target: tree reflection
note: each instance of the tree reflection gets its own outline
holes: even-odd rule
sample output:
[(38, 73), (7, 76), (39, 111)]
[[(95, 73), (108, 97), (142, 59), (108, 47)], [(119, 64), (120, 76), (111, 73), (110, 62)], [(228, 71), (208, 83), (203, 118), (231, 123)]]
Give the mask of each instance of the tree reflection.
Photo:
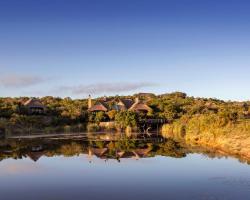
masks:
[[(170, 139), (156, 138), (139, 139), (141, 138), (119, 138), (111, 136), (105, 136), (106, 140), (101, 139), (105, 135), (94, 137), (93, 135), (87, 139), (52, 138), (40, 139), (22, 139), (0, 140), (0, 160), (8, 159), (9, 158), (18, 159), (29, 158), (36, 162), (43, 156), (48, 157), (60, 156), (69, 157), (84, 155), (88, 156), (90, 161), (94, 158), (102, 159), (106, 161), (110, 159), (115, 159), (120, 162), (123, 159), (139, 159), (160, 156), (178, 158), (182, 158), (186, 156), (186, 154), (195, 152), (202, 153), (210, 158), (226, 156), (226, 155), (219, 154), (215, 151), (209, 151), (205, 149), (187, 147), (185, 144)], [(241, 161), (244, 161), (240, 158)]]

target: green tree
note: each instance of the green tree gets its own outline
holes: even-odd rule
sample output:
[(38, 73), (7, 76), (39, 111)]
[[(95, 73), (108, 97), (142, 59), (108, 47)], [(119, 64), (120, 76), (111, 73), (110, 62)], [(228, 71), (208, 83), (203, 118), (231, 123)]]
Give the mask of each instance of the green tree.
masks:
[(103, 121), (106, 121), (107, 119), (107, 115), (103, 112), (97, 112), (95, 116), (95, 122), (98, 124)]
[(120, 111), (122, 112), (118, 112), (115, 117), (115, 121), (120, 127), (121, 128), (123, 129), (129, 126), (134, 127), (138, 126), (137, 125), (138, 117), (136, 113), (135, 112), (127, 111)]

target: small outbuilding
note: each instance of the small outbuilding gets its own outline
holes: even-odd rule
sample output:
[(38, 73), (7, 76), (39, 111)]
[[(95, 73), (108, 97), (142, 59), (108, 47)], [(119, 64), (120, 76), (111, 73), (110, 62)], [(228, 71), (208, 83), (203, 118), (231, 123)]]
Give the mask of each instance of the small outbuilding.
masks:
[(30, 99), (24, 103), (24, 106), (27, 110), (28, 114), (45, 114), (46, 110), (46, 108), (39, 99), (33, 98)]

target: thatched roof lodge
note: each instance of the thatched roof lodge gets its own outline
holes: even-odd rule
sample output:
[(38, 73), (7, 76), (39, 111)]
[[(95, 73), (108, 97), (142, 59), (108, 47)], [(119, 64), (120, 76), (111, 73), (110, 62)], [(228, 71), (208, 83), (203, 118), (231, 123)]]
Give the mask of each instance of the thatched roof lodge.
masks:
[(24, 106), (27, 110), (28, 114), (44, 114), (46, 109), (46, 107), (42, 104), (40, 100), (35, 98), (30, 98), (29, 100), (24, 103)]
[(128, 110), (136, 112), (144, 112), (146, 113), (152, 110), (146, 103), (139, 100), (139, 98), (136, 98), (134, 102), (132, 99), (119, 98), (107, 99), (106, 98), (99, 100), (93, 105), (92, 106), (92, 101), (91, 97), (89, 97), (89, 101), (88, 105), (89, 105), (88, 111), (91, 112), (106, 112), (114, 110), (117, 111), (124, 111)]
[(152, 108), (151, 108), (146, 104), (141, 101), (137, 98), (135, 103), (129, 108), (130, 111), (139, 112), (147, 112), (145, 113), (152, 111)]
[(88, 111), (93, 112), (101, 111), (106, 112), (108, 111), (108, 106), (104, 103), (106, 102), (103, 102), (99, 101), (101, 102), (96, 102), (96, 104), (92, 106), (88, 109)]
[(124, 111), (129, 109), (133, 104), (133, 100), (129, 99), (121, 99), (119, 98), (117, 102), (114, 103), (113, 108), (115, 110), (120, 111)]

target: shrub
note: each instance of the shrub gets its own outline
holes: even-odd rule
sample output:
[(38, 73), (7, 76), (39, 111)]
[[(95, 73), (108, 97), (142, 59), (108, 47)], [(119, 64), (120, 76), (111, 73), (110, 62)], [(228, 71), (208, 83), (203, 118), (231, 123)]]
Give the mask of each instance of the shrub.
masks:
[(100, 126), (99, 125), (94, 123), (91, 123), (87, 125), (87, 131), (90, 132), (95, 132), (100, 131)]
[(137, 115), (135, 112), (127, 111), (122, 111), (118, 113), (117, 113), (115, 117), (115, 121), (118, 126), (120, 126), (121, 129), (124, 129), (129, 126), (132, 127), (136, 127), (137, 125), (138, 116)]

